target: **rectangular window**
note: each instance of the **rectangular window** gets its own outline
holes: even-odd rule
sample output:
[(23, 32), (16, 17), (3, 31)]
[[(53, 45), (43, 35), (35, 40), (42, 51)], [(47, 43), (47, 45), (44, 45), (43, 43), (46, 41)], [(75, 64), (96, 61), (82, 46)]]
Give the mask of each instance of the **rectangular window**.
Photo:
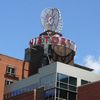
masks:
[(67, 94), (68, 94), (67, 90), (59, 89), (57, 87), (56, 92), (56, 97), (58, 98), (62, 98), (60, 99), (62, 100), (62, 99), (67, 100)]
[(68, 83), (68, 76), (67, 75), (59, 74), (58, 72), (57, 76), (57, 80), (65, 83)]
[(77, 86), (77, 78), (73, 77), (69, 77), (69, 84), (72, 85)]
[(67, 99), (67, 91), (65, 90), (60, 89), (60, 98)]
[(81, 80), (81, 85), (85, 85), (86, 84), (91, 82), (85, 80)]
[(15, 75), (15, 69), (12, 65), (8, 65), (6, 71), (7, 74), (11, 75)]
[(68, 89), (68, 85), (64, 83), (60, 83), (60, 88), (64, 89)]
[(13, 80), (5, 80), (5, 85), (9, 85), (13, 83)]
[(56, 100), (76, 100), (77, 90), (77, 78), (75, 77), (70, 76), (58, 73), (57, 74), (57, 79), (56, 88), (57, 86), (56, 91)]
[(68, 95), (69, 99), (67, 100), (76, 100), (76, 93), (72, 92), (69, 92), (69, 97)]
[(60, 82), (57, 82), (57, 87), (60, 88)]
[(74, 86), (69, 85), (69, 91), (76, 91), (76, 87)]

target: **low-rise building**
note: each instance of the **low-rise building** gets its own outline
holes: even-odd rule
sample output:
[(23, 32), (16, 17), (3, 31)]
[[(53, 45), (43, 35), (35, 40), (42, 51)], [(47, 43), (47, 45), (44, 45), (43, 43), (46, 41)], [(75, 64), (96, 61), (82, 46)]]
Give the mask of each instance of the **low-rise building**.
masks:
[[(16, 84), (12, 84), (6, 87), (5, 88), (5, 96), (4, 94), (5, 99), (10, 100), (15, 97), (19, 96), (19, 98), (24, 94), (26, 93), (26, 94), (32, 91), (42, 88), (43, 90), (42, 94), (40, 95), (43, 95), (43, 99), (35, 99), (38, 100), (77, 100), (77, 96), (78, 90), (77, 92), (77, 87), (87, 83), (89, 83), (97, 81), (100, 79), (100, 75), (94, 73), (92, 69), (75, 64), (76, 65), (70, 65), (59, 62), (56, 62), (49, 65), (45, 66), (41, 68), (39, 68), (39, 70), (37, 74), (33, 75), (26, 79), (24, 79), (15, 83)], [(34, 97), (33, 99), (29, 99), (31, 100), (35, 100)], [(18, 99), (12, 99), (13, 100), (20, 100)], [(39, 97), (37, 93), (36, 95)]]

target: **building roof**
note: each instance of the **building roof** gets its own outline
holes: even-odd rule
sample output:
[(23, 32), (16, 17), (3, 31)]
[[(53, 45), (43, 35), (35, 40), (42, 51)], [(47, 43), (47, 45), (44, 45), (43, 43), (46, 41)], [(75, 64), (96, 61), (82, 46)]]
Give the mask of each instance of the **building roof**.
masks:
[(92, 71), (95, 70), (88, 67), (77, 64), (74, 64), (74, 66), (88, 71)]
[(3, 56), (13, 59), (21, 61), (25, 61), (17, 58), (16, 58), (6, 55), (2, 54), (0, 54), (2, 56)]

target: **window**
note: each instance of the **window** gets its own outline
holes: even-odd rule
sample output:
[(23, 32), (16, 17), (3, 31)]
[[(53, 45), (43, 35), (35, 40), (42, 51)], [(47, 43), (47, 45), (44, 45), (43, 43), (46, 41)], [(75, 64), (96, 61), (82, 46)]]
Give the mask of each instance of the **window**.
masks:
[(76, 93), (72, 92), (69, 92), (69, 99), (67, 100), (76, 100)]
[(68, 85), (63, 83), (60, 83), (60, 88), (67, 89), (68, 89)]
[(69, 85), (69, 90), (72, 91), (76, 91), (76, 87), (74, 86)]
[(67, 90), (65, 90), (57, 88), (56, 91), (56, 97), (59, 98), (63, 98), (60, 100), (64, 99), (67, 100)]
[(67, 99), (67, 91), (65, 90), (60, 89), (60, 98)]
[(68, 76), (67, 75), (59, 74), (58, 75), (57, 80), (63, 82), (68, 83)]
[(11, 75), (15, 75), (15, 67), (14, 69), (12, 65), (8, 65), (6, 71), (7, 74)]
[(76, 86), (77, 84), (77, 79), (74, 77), (69, 77), (69, 84)]
[(57, 72), (57, 77), (56, 90), (56, 100), (76, 100), (77, 90), (77, 78), (70, 76), (58, 73)]
[(83, 85), (91, 82), (85, 80), (81, 80), (81, 85)]
[(9, 85), (13, 83), (13, 80), (5, 80), (5, 85)]

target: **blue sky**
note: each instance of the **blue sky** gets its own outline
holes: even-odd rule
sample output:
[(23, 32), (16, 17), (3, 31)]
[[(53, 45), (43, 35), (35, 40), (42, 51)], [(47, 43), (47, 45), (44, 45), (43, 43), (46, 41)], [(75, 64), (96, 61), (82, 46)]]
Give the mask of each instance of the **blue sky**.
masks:
[(62, 15), (63, 21), (63, 29), (61, 32), (65, 38), (71, 39), (72, 40), (76, 43), (77, 47), (77, 53), (75, 57), (75, 62), (80, 64), (84, 64), (84, 60), (87, 56), (91, 56), (99, 60), (100, 56), (100, 10), (100, 0), (0, 0), (0, 53), (3, 54), (17, 58), (22, 59), (24, 58), (24, 49), (28, 47), (29, 46), (28, 44), (29, 40), (33, 38), (38, 36), (40, 33), (44, 31), (43, 27), (42, 27), (40, 19), (41, 11), (46, 8), (51, 7), (55, 7), (59, 9), (60, 9)]

